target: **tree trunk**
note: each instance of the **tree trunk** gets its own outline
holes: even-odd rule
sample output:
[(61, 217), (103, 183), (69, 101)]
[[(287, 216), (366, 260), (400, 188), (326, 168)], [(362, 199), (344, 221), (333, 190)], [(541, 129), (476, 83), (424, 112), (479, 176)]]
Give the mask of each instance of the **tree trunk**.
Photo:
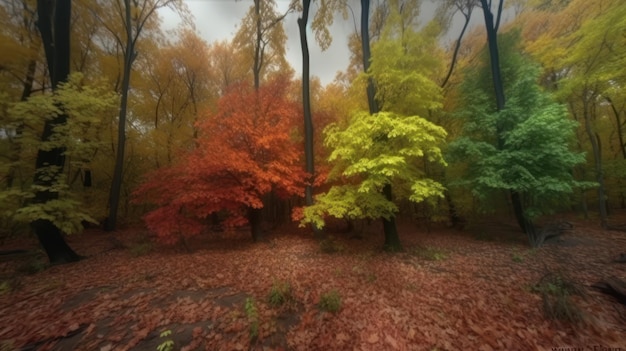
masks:
[(598, 184), (597, 193), (599, 210), (602, 228), (605, 229), (609, 226), (607, 222), (608, 213), (606, 203), (606, 195), (602, 162), (601, 150), (592, 128), (589, 108), (589, 101), (586, 94), (582, 96), (583, 102), (583, 115), (586, 133), (591, 143), (596, 176), (596, 180)]
[[(363, 64), (364, 72), (368, 72), (370, 65), (371, 54), (369, 32), (369, 16), (370, 0), (361, 0), (361, 40), (363, 55)], [(382, 218), (385, 238), (385, 242), (384, 246), (386, 250), (393, 251), (398, 251), (402, 249), (396, 225), (395, 216), (393, 215), (388, 219)], [(376, 89), (372, 78), (368, 77), (367, 87), (366, 90), (370, 114), (374, 114), (379, 112), (379, 107), (376, 98)], [(392, 186), (389, 184), (383, 188), (383, 193), (388, 201), (392, 201)]]
[(262, 66), (262, 57), (263, 53), (261, 51), (262, 36), (262, 32), (260, 8), (260, 0), (254, 0), (256, 27), (255, 51), (254, 56), (253, 69), (254, 87), (257, 91), (260, 86), (260, 73)]
[(262, 209), (259, 209), (250, 207), (248, 210), (248, 219), (251, 229), (251, 235), (254, 242), (259, 242), (263, 240), (262, 223)]
[[(502, 80), (499, 59), (499, 52), (497, 38), (497, 31), (500, 21), (501, 12), (504, 0), (500, 0), (498, 13), (498, 17), (494, 21), (494, 17), (490, 7), (491, 1), (481, 0), (481, 5), (483, 10), (488, 42), (492, 80), (496, 102), (496, 108), (498, 112), (504, 110), (506, 102), (504, 88)], [(531, 246), (535, 247), (536, 231), (531, 220), (526, 216), (520, 194), (512, 190), (510, 196), (516, 219), (522, 231), (528, 235)], [(498, 150), (503, 148), (502, 134), (504, 133), (500, 126), (496, 126), (498, 142)]]
[[(402, 251), (402, 247), (396, 225), (395, 216), (392, 216), (388, 219), (383, 218), (383, 226), (385, 237), (384, 250), (391, 252), (395, 252)], [(390, 184), (384, 186), (383, 191), (385, 198), (389, 201), (393, 201), (392, 188)]]
[[(59, 83), (66, 81), (69, 74), (70, 64), (70, 34), (71, 0), (58, 0), (53, 4), (45, 0), (38, 0), (37, 4), (38, 20), (38, 26), (44, 47), (51, 83), (52, 89), (56, 89)], [(80, 258), (67, 244), (60, 230), (50, 220), (38, 219), (30, 223), (31, 227), (48, 256), (50, 264), (57, 264), (76, 261)], [(37, 154), (34, 184), (49, 189), (61, 174), (65, 164), (65, 147), (56, 147), (48, 150), (39, 149)], [(52, 139), (55, 127), (66, 123), (67, 115), (62, 113), (52, 119), (46, 121), (41, 139), (42, 143), (48, 142)], [(33, 202), (43, 204), (52, 200), (58, 199), (58, 192), (47, 190), (41, 190), (36, 192)]]
[(131, 70), (132, 64), (135, 57), (134, 44), (132, 33), (131, 8), (130, 0), (125, 0), (126, 41), (126, 49), (124, 61), (124, 68), (122, 86), (122, 92), (118, 124), (118, 137), (116, 159), (111, 187), (109, 197), (109, 214), (105, 224), (105, 230), (112, 231), (116, 229), (121, 187), (123, 180), (123, 172), (125, 148), (125, 133), (127, 109)]
[[(303, 8), (302, 17), (297, 20), (299, 29), (301, 48), (303, 61), (302, 72), (302, 89), (303, 109), (304, 125), (305, 147), (305, 169), (309, 176), (305, 189), (305, 202), (306, 206), (310, 206), (314, 204), (313, 193), (313, 183), (315, 179), (314, 156), (314, 130), (312, 118), (310, 98), (310, 61), (308, 43), (306, 31), (311, 0), (303, 0)], [(313, 230), (316, 236), (320, 237), (322, 232), (317, 226), (313, 225)]]

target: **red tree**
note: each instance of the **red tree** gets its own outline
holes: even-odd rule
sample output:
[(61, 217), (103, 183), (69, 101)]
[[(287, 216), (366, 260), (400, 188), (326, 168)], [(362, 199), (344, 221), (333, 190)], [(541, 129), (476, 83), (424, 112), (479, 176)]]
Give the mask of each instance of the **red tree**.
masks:
[(177, 243), (181, 238), (200, 234), (206, 225), (208, 216), (219, 211), (227, 211), (229, 215), (223, 224), (230, 227), (250, 224), (253, 239), (258, 241), (260, 234), (260, 211), (263, 207), (263, 196), (272, 191), (280, 197), (303, 196), (305, 174), (302, 168), (302, 147), (294, 138), (301, 113), (298, 106), (287, 98), (288, 80), (277, 79), (256, 91), (252, 86), (240, 85), (235, 87), (219, 101), (217, 113), (208, 117), (198, 125), (199, 135), (196, 148), (184, 157), (173, 167), (155, 170), (135, 192), (135, 202), (155, 204), (157, 208), (146, 215), (144, 219), (149, 229), (157, 234), (160, 241), (167, 243)]

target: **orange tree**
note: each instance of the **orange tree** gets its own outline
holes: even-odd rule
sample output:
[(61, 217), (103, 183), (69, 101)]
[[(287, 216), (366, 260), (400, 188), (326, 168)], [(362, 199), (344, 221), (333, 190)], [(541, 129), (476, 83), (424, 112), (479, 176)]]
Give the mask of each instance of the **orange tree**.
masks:
[(261, 236), (259, 209), (263, 207), (263, 196), (273, 191), (280, 197), (303, 196), (305, 174), (302, 168), (301, 146), (296, 138), (296, 126), (300, 112), (298, 105), (287, 98), (289, 80), (278, 78), (257, 90), (247, 85), (237, 85), (219, 100), (217, 111), (198, 124), (199, 135), (195, 149), (180, 157), (180, 161), (173, 166), (159, 169), (148, 175), (144, 183), (134, 192), (135, 202), (156, 205), (155, 209), (146, 214), (144, 218), (148, 229), (156, 233), (160, 241), (173, 244), (185, 237), (200, 234), (205, 226), (206, 217), (223, 210), (229, 214), (223, 225), (234, 227), (250, 224), (252, 237), (257, 242)]

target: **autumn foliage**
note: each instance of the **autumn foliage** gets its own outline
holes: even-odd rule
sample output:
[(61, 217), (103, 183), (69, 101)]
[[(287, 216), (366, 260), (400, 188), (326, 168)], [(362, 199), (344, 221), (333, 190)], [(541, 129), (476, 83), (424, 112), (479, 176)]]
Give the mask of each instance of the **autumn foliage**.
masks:
[(224, 210), (228, 215), (223, 225), (233, 227), (247, 224), (249, 210), (263, 208), (263, 196), (273, 191), (278, 196), (283, 198), (295, 195), (302, 196), (305, 176), (302, 164), (301, 146), (296, 139), (296, 127), (300, 113), (298, 105), (287, 99), (288, 81), (279, 77), (258, 90), (248, 85), (238, 85), (220, 99), (216, 113), (210, 114), (197, 125), (199, 132), (196, 148), (182, 157), (179, 163), (171, 167), (159, 169), (147, 176), (145, 181), (134, 193), (136, 202), (152, 204), (157, 207), (145, 215), (144, 219), (148, 227), (164, 243), (174, 243), (185, 237), (200, 234), (206, 226), (208, 216)]

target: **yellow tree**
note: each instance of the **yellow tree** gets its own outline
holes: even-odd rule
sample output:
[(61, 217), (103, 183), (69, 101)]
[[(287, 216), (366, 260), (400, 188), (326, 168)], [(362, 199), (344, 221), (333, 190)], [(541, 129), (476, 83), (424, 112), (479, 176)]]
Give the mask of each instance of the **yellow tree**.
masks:
[(139, 40), (144, 33), (145, 28), (156, 21), (157, 10), (164, 7), (169, 7), (177, 11), (186, 19), (186, 13), (184, 3), (180, 0), (116, 0), (112, 6), (108, 6), (104, 11), (100, 8), (100, 12), (94, 12), (97, 18), (110, 34), (115, 48), (119, 49), (123, 57), (122, 64), (123, 69), (120, 88), (121, 96), (120, 108), (118, 120), (116, 156), (112, 182), (108, 201), (109, 212), (105, 226), (108, 231), (115, 230), (116, 226), (120, 196), (123, 178), (124, 158), (126, 143), (126, 125), (130, 82), (132, 66), (136, 59), (138, 54), (136, 50)]
[(254, 85), (258, 90), (262, 78), (273, 72), (289, 72), (291, 69), (285, 58), (286, 49), (285, 44), (287, 39), (282, 22), (286, 15), (295, 8), (291, 5), (286, 13), (281, 14), (277, 11), (275, 1), (273, 0), (254, 0), (254, 4), (243, 19), (233, 41), (245, 58), (244, 65), (252, 74)]
[(177, 42), (156, 48), (146, 53), (146, 64), (141, 66), (146, 76), (136, 86), (136, 110), (140, 116), (146, 116), (140, 120), (149, 135), (144, 136), (142, 143), (147, 143), (149, 147), (142, 148), (147, 152), (153, 153), (154, 167), (171, 166), (174, 156), (179, 150), (193, 148), (197, 132), (195, 125), (200, 111), (205, 111), (217, 101), (218, 94), (215, 75), (209, 64), (208, 45), (189, 29), (179, 29)]

